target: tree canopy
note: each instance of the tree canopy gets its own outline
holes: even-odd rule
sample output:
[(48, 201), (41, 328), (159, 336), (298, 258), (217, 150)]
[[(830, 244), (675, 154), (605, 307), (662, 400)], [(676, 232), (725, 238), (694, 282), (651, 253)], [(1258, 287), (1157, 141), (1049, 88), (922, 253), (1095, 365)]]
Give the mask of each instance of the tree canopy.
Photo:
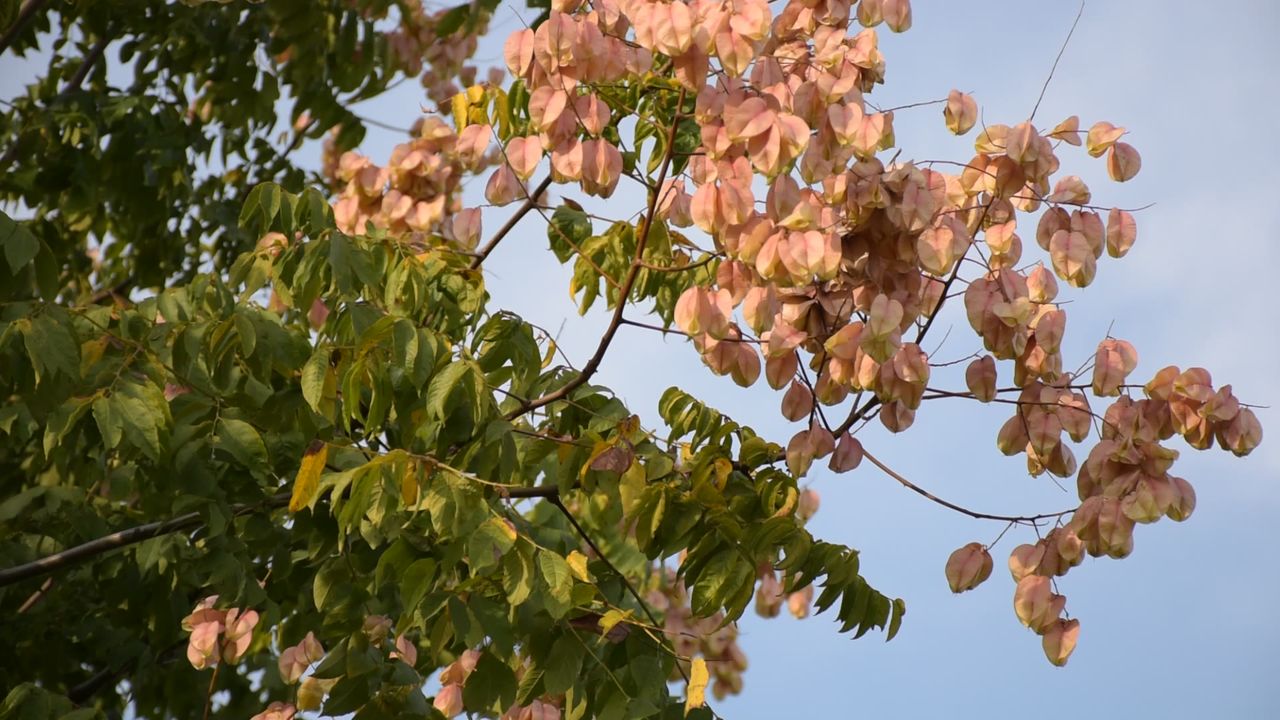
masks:
[[(1256, 414), (1202, 368), (1169, 367), (1136, 379), (1137, 348), (1108, 334), (1089, 357), (1063, 357), (1068, 300), (1137, 241), (1136, 211), (1099, 204), (1084, 179), (1060, 172), (1059, 152), (1096, 157), (1116, 183), (1137, 177), (1142, 161), (1121, 127), (1105, 121), (995, 124), (959, 89), (930, 104), (942, 130), (975, 136), (972, 157), (912, 161), (893, 135), (895, 111), (874, 101), (887, 72), (877, 33), (910, 29), (908, 0), (560, 0), (528, 3), (529, 24), (505, 35), (500, 69), (473, 60), (498, 0), (430, 10), (413, 0), (27, 1), (2, 5), (0, 54), (52, 49), (47, 70), (0, 112), (0, 439), (0, 624), (9, 652), (0, 657), (1, 718), (295, 716), (573, 718), (714, 717), (713, 700), (742, 691), (747, 661), (735, 638), (742, 613), (829, 613), (842, 633), (896, 635), (907, 605), (860, 573), (858, 550), (816, 537), (805, 525), (819, 505), (803, 478), (816, 472), (882, 472), (929, 501), (997, 526), (1035, 530), (1008, 554), (1016, 619), (1036, 633), (1048, 662), (1065, 665), (1081, 632), (1058, 581), (1087, 556), (1127, 557), (1138, 525), (1192, 515), (1194, 487), (1174, 473), (1174, 442), (1246, 455), (1262, 440)], [(956, 505), (896, 472), (868, 436), (909, 432), (925, 401), (948, 398), (1008, 406), (995, 446), (1042, 480), (1074, 478), (1079, 502), (1049, 514), (999, 515)], [(767, 438), (684, 387), (670, 387), (655, 408), (630, 406), (594, 380), (621, 328), (684, 336), (712, 374), (778, 391), (781, 415), (800, 428), (791, 438)], [(572, 273), (571, 293), (582, 313), (602, 305), (610, 319), (590, 357), (568, 358), (550, 332), (490, 303), (484, 262), (510, 237), (531, 229)], [(353, 106), (402, 82), (421, 83), (428, 104), (388, 159), (360, 152), (367, 123)], [(944, 307), (962, 304), (975, 352), (940, 363), (924, 347)], [(945, 560), (945, 582), (964, 593), (994, 574), (990, 547), (973, 541)], [(642, 189), (640, 206), (608, 202), (622, 182)], [(307, 140), (325, 143), (318, 169), (303, 157)], [(485, 204), (466, 206), (464, 186), (483, 184)]]

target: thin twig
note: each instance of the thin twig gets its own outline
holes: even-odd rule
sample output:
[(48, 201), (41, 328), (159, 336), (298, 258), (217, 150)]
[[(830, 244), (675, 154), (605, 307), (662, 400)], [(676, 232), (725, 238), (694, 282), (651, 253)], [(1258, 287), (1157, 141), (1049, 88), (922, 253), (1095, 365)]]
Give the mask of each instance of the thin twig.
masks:
[[(592, 551), (621, 581), (649, 620), (654, 626), (658, 626), (658, 620), (631, 582), (608, 558), (592, 539), (583, 527), (563, 503), (558, 494), (548, 499), (551, 503), (557, 507)], [(677, 662), (679, 669), (686, 682), (690, 681), (687, 675)]]
[(550, 185), (553, 179), (549, 173), (528, 197), (525, 202), (507, 221), (483, 247), (479, 249), (471, 264), (471, 269), (478, 269), (488, 256), (505, 237), (509, 234), (525, 215), (536, 207), (539, 199)]
[(1082, 0), (1076, 17), (1065, 40), (1064, 41), (1052, 66), (1050, 72), (1043, 85), (1034, 107), (1027, 121), (1032, 121), (1044, 97), (1048, 87), (1053, 77), (1057, 67), (1082, 16), (1084, 9), (1086, 3)]
[(204, 706), (203, 720), (209, 720), (217, 678), (221, 663), (214, 665), (207, 692), (206, 702)]
[(928, 491), (914, 484), (887, 466), (864, 448), (863, 457), (875, 465), (881, 470), (907, 488), (936, 503), (953, 510), (974, 518), (1009, 522), (1022, 524), (1035, 523), (1041, 520), (1057, 518), (1074, 513), (1075, 508), (1054, 513), (1050, 513), (1028, 516), (1010, 516), (977, 512), (940, 498)]
[(13, 25), (8, 28), (0, 39), (0, 54), (5, 53), (19, 34), (24, 31), (26, 27), (40, 9), (47, 4), (48, 0), (28, 0), (21, 9)]

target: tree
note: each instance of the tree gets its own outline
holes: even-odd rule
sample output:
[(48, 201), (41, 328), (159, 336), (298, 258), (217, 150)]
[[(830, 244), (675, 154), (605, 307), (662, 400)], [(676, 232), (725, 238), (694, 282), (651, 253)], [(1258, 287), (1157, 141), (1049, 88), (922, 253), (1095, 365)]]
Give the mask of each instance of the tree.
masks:
[[(1089, 286), (1103, 253), (1122, 257), (1137, 237), (1133, 213), (1096, 205), (1082, 179), (1058, 174), (1058, 153), (1080, 145), (1120, 182), (1137, 174), (1140, 158), (1113, 124), (983, 125), (971, 159), (908, 163), (895, 150), (892, 109), (877, 108), (872, 97), (886, 70), (874, 26), (908, 29), (909, 3), (619, 2), (556, 2), (505, 41), (506, 77), (479, 83), (467, 63), (496, 3), (475, 3), (429, 14), (410, 2), (57, 4), (29, 0), (5, 19), (4, 52), (33, 48), (42, 34), (79, 48), (55, 53), (47, 74), (5, 114), (5, 214), (0, 361), (5, 386), (0, 607), (13, 651), (0, 660), (8, 712), (58, 717), (70, 712), (285, 717), (300, 709), (366, 717), (470, 713), (538, 717), (709, 715), (704, 695), (738, 692), (744, 663), (732, 623), (754, 599), (759, 613), (830, 611), (851, 634), (896, 633), (906, 608), (860, 576), (857, 551), (816, 538), (804, 527), (817, 502), (799, 483), (820, 459), (834, 472), (881, 470), (924, 497), (981, 520), (1046, 531), (1010, 554), (1016, 617), (1039, 634), (1050, 662), (1065, 664), (1079, 632), (1056, 582), (1085, 555), (1127, 556), (1136, 524), (1190, 515), (1195, 491), (1170, 473), (1173, 438), (1247, 454), (1262, 437), (1255, 415), (1200, 369), (1166, 368), (1143, 386), (1130, 382), (1137, 350), (1109, 336), (1077, 371), (1065, 372), (1059, 284)], [(924, 400), (947, 397), (1008, 405), (998, 449), (1026, 456), (1030, 474), (1077, 478), (1080, 505), (1047, 515), (1001, 516), (960, 507), (900, 476), (863, 441), (876, 427), (906, 432)], [(622, 327), (685, 334), (713, 373), (782, 390), (781, 413), (804, 429), (778, 444), (674, 387), (647, 423), (593, 379)], [(485, 259), (539, 217), (583, 311), (603, 302), (611, 321), (590, 358), (562, 358), (551, 334), (487, 305)], [(384, 165), (359, 154), (363, 122), (350, 106), (405, 78), (418, 78), (446, 112), (426, 114)], [(922, 345), (943, 308), (961, 304), (982, 346), (952, 386)], [(994, 559), (975, 542), (949, 558), (945, 578), (958, 593), (988, 579)], [(957, 91), (939, 104), (951, 132), (970, 133), (979, 119), (975, 100)], [(481, 232), (496, 210), (463, 206), (462, 185), (474, 176), (490, 205), (515, 208), (497, 231)], [(587, 197), (610, 198), (623, 179), (645, 189), (645, 203), (621, 211)], [(329, 137), (321, 173), (300, 165), (299, 146)], [(281, 102), (291, 106), (283, 142), (275, 141)], [(1042, 246), (1024, 254), (1017, 223)], [(1088, 441), (1088, 457), (1077, 463), (1071, 444)], [(133, 68), (108, 68), (109, 50)]]

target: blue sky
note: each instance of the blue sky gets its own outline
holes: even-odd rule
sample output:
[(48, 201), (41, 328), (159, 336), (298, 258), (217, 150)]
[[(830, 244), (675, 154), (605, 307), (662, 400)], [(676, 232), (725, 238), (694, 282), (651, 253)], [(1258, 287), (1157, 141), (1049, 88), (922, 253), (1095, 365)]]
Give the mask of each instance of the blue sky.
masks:
[[(743, 621), (740, 643), (751, 660), (742, 695), (716, 705), (721, 715), (738, 720), (792, 716), (969, 717), (1280, 717), (1280, 625), (1270, 615), (1280, 591), (1280, 521), (1279, 410), (1259, 409), (1269, 439), (1248, 459), (1185, 448), (1174, 472), (1193, 482), (1198, 508), (1190, 521), (1138, 527), (1133, 555), (1123, 561), (1088, 559), (1059, 583), (1072, 615), (1083, 622), (1079, 646), (1065, 669), (1045, 662), (1037, 637), (1020, 626), (1012, 611), (1013, 583), (1002, 567), (1010, 548), (1033, 537), (1013, 530), (995, 547), (996, 572), (981, 588), (957, 597), (948, 592), (942, 569), (949, 552), (969, 541), (992, 541), (1004, 526), (964, 518), (906, 491), (868, 464), (843, 477), (817, 470), (809, 479), (824, 501), (811, 526), (817, 535), (860, 549), (863, 573), (875, 587), (907, 600), (908, 612), (899, 638), (885, 645), (875, 633), (853, 642), (825, 617)], [(1166, 364), (1203, 365), (1248, 403), (1280, 405), (1280, 332), (1270, 271), (1280, 265), (1280, 136), (1275, 131), (1280, 5), (1266, 2), (1114, 1), (1089, 3), (1036, 116), (1041, 128), (1077, 113), (1085, 127), (1102, 118), (1126, 127), (1143, 157), (1143, 173), (1125, 186), (1107, 182), (1102, 162), (1064, 148), (1064, 165), (1090, 182), (1096, 202), (1131, 207), (1156, 203), (1138, 215), (1139, 242), (1123, 261), (1104, 259), (1089, 292), (1071, 295), (1065, 365), (1076, 366), (1108, 330), (1138, 346), (1142, 380)], [(917, 0), (914, 27), (903, 36), (881, 36), (888, 63), (887, 85), (870, 97), (880, 107), (936, 99), (956, 87), (974, 93), (988, 122), (1018, 122), (1029, 113), (1077, 10), (1076, 3), (997, 0), (972, 3)], [(926, 403), (910, 431), (896, 437), (875, 426), (862, 434), (865, 445), (906, 477), (948, 499), (991, 513), (1042, 512), (1069, 508), (1075, 495), (1025, 473), (1023, 462), (998, 455), (993, 438), (1008, 409), (950, 401)], [(685, 341), (623, 327), (596, 380), (613, 388), (652, 424), (662, 390), (677, 384), (782, 443), (795, 431), (776, 412), (781, 397), (763, 386), (744, 391), (708, 373)], [(579, 318), (568, 295), (568, 273), (549, 255), (541, 219), (532, 214), (485, 264), (495, 303), (559, 333), (561, 345), (574, 359), (588, 358), (607, 320), (599, 311)], [(972, 139), (948, 136), (937, 106), (899, 112), (895, 125), (903, 158), (968, 160)], [(389, 95), (361, 105), (360, 113), (393, 125), (410, 126), (424, 98), (408, 82)], [(955, 327), (936, 359), (960, 358), (978, 348), (958, 304), (945, 311), (933, 342)], [(499, 64), (502, 35), (520, 25), (513, 2), (502, 7), (478, 59)], [(372, 127), (363, 149), (381, 163), (402, 136)], [(606, 206), (615, 214), (630, 214), (644, 199), (625, 185)], [(25, 77), (8, 71), (0, 80), (2, 96), (11, 96)], [(931, 384), (958, 389), (963, 379), (941, 374)], [(505, 212), (486, 214), (486, 228), (498, 228)], [(467, 203), (483, 203), (474, 182)], [(1028, 242), (1024, 259), (1041, 252)]]

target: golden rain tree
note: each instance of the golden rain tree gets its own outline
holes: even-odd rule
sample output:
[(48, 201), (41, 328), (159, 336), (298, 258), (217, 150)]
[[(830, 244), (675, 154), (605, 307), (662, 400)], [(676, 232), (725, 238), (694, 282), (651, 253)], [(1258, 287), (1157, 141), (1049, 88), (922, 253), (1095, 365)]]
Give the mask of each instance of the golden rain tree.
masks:
[[(746, 664), (735, 626), (752, 601), (760, 614), (827, 612), (847, 634), (897, 633), (907, 607), (860, 575), (858, 552), (807, 531), (818, 497), (797, 484), (811, 472), (883, 472), (926, 498), (984, 523), (1037, 530), (1007, 555), (1015, 619), (1038, 634), (1048, 662), (1065, 665), (1081, 630), (1060, 590), (1084, 556), (1129, 556), (1137, 525), (1192, 515), (1194, 486), (1173, 473), (1180, 445), (1247, 455), (1262, 439), (1256, 415), (1204, 369), (1171, 367), (1139, 379), (1135, 346), (1108, 335), (1088, 357), (1063, 357), (1066, 304), (1135, 244), (1137, 219), (1059, 167), (1063, 152), (1095, 157), (1115, 183), (1134, 179), (1142, 163), (1124, 128), (1102, 121), (981, 118), (976, 99), (958, 90), (931, 106), (941, 131), (974, 136), (972, 156), (917, 162), (894, 139), (894, 111), (874, 101), (886, 69), (877, 34), (911, 27), (909, 0), (559, 0), (529, 3), (530, 23), (501, 38), (502, 68), (472, 62), (498, 0), (427, 11), (416, 0), (8, 1), (0, 12), (5, 56), (52, 47), (46, 71), (0, 113), (0, 395), (0, 617), (4, 617), (0, 718), (325, 716), (549, 718), (714, 717), (708, 699), (741, 691)], [(1075, 479), (1079, 502), (1050, 514), (996, 515), (962, 507), (912, 483), (876, 453), (876, 432), (908, 433), (926, 401), (943, 397), (1007, 408), (995, 450), (1024, 457), (1030, 475)], [(771, 387), (795, 435), (769, 439), (675, 386), (654, 407), (630, 408), (594, 379), (623, 327), (684, 335), (712, 374)], [(582, 311), (603, 305), (609, 320), (590, 357), (567, 359), (547, 332), (489, 303), (484, 263), (511, 235), (534, 232), (572, 272), (571, 292)], [(367, 119), (352, 108), (403, 81), (419, 82), (432, 105), (388, 158), (360, 152)], [(923, 343), (948, 305), (963, 305), (974, 351), (963, 367), (933, 360)], [(945, 581), (959, 593), (988, 580), (999, 562), (977, 541), (946, 558)], [(584, 200), (610, 197), (625, 183), (644, 201), (600, 216)], [(318, 171), (301, 157), (307, 140), (325, 141)], [(475, 179), (486, 203), (467, 206), (462, 186)]]

